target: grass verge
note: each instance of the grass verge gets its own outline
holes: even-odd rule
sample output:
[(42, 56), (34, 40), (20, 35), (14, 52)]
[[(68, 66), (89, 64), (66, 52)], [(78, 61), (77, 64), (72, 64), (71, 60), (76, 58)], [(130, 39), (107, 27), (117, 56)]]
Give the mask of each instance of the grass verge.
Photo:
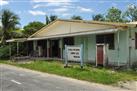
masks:
[(64, 64), (60, 62), (56, 61), (37, 61), (29, 63), (20, 63), (10, 62), (0, 61), (0, 63), (4, 63), (20, 67), (27, 68), (33, 70), (35, 70), (48, 73), (55, 74), (59, 75), (73, 78), (81, 80), (86, 80), (86, 81), (99, 83), (106, 84), (114, 84), (120, 81), (135, 80), (137, 80), (137, 73), (135, 72), (130, 71), (130, 72), (124, 71), (126, 72), (121, 71), (117, 72), (119, 71), (113, 71), (109, 69), (101, 68), (96, 68), (89, 66), (84, 66), (84, 69), (82, 69), (78, 66), (80, 65), (76, 65), (72, 67), (68, 68), (64, 68)]

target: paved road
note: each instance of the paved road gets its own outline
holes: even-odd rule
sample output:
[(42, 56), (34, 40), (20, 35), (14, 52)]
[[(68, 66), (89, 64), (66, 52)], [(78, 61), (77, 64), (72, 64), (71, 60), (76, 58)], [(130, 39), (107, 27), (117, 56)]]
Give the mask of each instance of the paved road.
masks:
[(128, 91), (128, 90), (117, 88), (109, 86), (100, 85), (100, 84), (91, 83), (83, 81), (81, 81), (69, 78), (58, 76), (45, 73), (38, 72), (25, 69), (15, 67), (7, 65), (0, 65), (0, 91)]

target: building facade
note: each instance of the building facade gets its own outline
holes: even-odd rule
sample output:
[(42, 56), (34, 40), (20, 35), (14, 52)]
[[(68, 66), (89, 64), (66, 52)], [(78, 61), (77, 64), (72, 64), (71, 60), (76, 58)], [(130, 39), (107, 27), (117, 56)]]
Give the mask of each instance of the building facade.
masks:
[(53, 58), (64, 59), (65, 52), (65, 45), (83, 45), (83, 54), (84, 62), (91, 63), (98, 65), (104, 65), (126, 66), (130, 66), (136, 62), (137, 64), (137, 31), (136, 24), (128, 23), (130, 24), (120, 23), (98, 22), (94, 21), (89, 21), (69, 20), (57, 20), (52, 23), (48, 25), (32, 35), (23, 42), (28, 42), (29, 46), (30, 46), (29, 50), (30, 50), (28, 54), (30, 54), (32, 50), (37, 52), (38, 57)]

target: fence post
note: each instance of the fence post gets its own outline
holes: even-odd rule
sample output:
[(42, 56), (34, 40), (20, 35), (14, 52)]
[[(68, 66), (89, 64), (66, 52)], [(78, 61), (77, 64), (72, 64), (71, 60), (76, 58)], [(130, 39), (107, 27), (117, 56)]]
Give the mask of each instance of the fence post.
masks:
[(80, 51), (81, 55), (81, 57), (80, 64), (82, 69), (83, 67), (83, 44), (80, 45), (81, 49), (81, 53)]
[(64, 68), (67, 67), (68, 67), (68, 63), (67, 60), (68, 62), (67, 53), (67, 45), (65, 45), (65, 64)]

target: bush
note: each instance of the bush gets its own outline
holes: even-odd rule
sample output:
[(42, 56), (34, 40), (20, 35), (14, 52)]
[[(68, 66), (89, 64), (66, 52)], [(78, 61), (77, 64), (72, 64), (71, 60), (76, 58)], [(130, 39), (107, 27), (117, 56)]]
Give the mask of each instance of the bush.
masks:
[(132, 64), (132, 69), (136, 71), (137, 71), (137, 61)]
[(10, 46), (1, 46), (0, 49), (0, 59), (8, 59), (9, 57), (9, 50)]
[(10, 55), (9, 52), (10, 47), (12, 52), (10, 53), (12, 53), (11, 56), (12, 56), (16, 54), (16, 47), (15, 43), (12, 43), (12, 45), (7, 45), (9, 44), (4, 45), (1, 45), (0, 48), (0, 59), (9, 59)]
[(21, 43), (19, 45), (19, 53), (17, 56), (17, 46), (16, 42), (14, 43), (9, 44), (11, 45), (5, 44), (7, 45), (0, 45), (0, 59), (9, 59), (10, 56), (9, 51), (10, 47), (11, 49), (11, 56), (13, 57), (18, 56), (27, 55), (27, 52), (28, 50), (25, 44)]

